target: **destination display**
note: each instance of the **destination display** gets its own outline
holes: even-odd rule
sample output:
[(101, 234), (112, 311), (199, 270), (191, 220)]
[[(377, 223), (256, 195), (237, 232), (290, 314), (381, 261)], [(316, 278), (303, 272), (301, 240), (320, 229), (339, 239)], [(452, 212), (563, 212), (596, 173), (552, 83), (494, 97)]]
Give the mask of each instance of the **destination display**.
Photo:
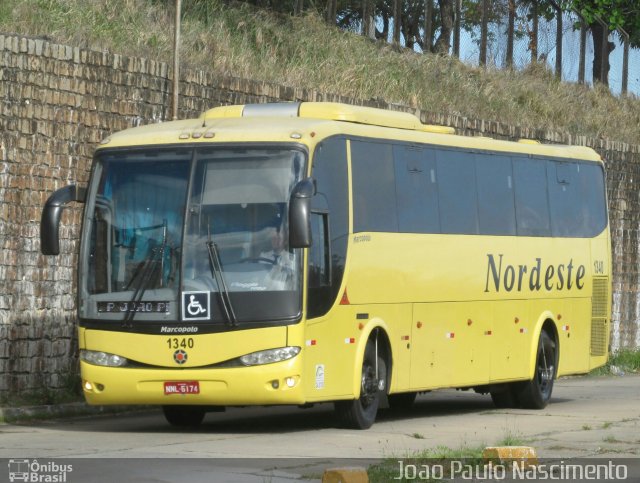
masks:
[(170, 301), (144, 301), (136, 302), (128, 301), (110, 302), (106, 302), (97, 302), (97, 309), (99, 313), (118, 313), (135, 312), (158, 313), (170, 313)]

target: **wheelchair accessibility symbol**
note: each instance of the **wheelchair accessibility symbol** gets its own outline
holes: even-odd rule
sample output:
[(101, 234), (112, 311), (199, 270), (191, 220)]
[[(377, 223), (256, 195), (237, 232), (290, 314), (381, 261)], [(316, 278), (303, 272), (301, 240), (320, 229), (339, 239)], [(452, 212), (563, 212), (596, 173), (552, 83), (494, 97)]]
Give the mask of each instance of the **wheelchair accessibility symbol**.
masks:
[(183, 292), (182, 297), (182, 319), (191, 321), (194, 320), (210, 320), (210, 292)]

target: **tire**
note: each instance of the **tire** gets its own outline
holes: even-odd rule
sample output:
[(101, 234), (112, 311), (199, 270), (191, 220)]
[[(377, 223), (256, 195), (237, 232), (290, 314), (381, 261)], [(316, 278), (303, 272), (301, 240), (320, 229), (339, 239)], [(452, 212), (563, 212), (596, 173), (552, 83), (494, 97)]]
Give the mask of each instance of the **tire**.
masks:
[(204, 409), (197, 406), (163, 406), (164, 416), (169, 424), (176, 427), (187, 428), (195, 428), (199, 426), (203, 420), (206, 412)]
[(512, 383), (502, 384), (499, 389), (490, 392), (491, 397), (494, 404), (496, 408), (516, 408), (520, 407), (516, 392), (516, 389)]
[(367, 429), (371, 427), (375, 421), (380, 401), (380, 392), (386, 391), (387, 377), (387, 366), (383, 358), (379, 356), (377, 359), (378, 365), (378, 374), (376, 374), (376, 365), (375, 344), (373, 340), (369, 340), (365, 349), (361, 378), (361, 387), (359, 399), (344, 401), (336, 401), (334, 405), (336, 414), (343, 426), (352, 429)]
[(389, 407), (394, 411), (405, 411), (409, 410), (412, 406), (417, 396), (417, 392), (410, 392), (406, 393), (392, 394), (388, 396)]
[(557, 370), (557, 363), (558, 357), (557, 344), (547, 331), (543, 330), (541, 333), (537, 350), (535, 373), (532, 380), (518, 384), (517, 396), (520, 403), (520, 407), (526, 409), (541, 409), (545, 408), (551, 397), (554, 380)]

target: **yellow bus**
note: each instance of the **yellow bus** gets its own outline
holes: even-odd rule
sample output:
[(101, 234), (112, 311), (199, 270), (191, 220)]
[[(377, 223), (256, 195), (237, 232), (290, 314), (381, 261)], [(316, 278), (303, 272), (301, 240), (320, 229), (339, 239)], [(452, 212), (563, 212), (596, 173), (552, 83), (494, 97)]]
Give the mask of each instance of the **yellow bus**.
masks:
[(80, 363), (83, 392), (89, 404), (138, 404), (162, 406), (169, 424), (198, 426), (207, 411), (223, 410), (227, 406), (333, 403), (339, 420), (347, 427), (366, 429), (374, 423), (379, 407), (408, 408), (418, 393), (440, 388), (461, 388), (489, 394), (497, 407), (543, 408), (548, 403), (556, 376), (585, 373), (606, 362), (608, 353), (611, 263), (604, 167), (600, 157), (589, 148), (458, 136), (448, 127), (424, 125), (413, 114), (331, 103), (302, 102), (217, 107), (196, 118), (133, 128), (107, 137), (97, 149), (88, 187), (68, 186), (53, 193), (44, 207), (41, 222), (42, 253), (58, 255), (61, 210), (71, 201), (85, 202), (79, 259), (78, 304)]

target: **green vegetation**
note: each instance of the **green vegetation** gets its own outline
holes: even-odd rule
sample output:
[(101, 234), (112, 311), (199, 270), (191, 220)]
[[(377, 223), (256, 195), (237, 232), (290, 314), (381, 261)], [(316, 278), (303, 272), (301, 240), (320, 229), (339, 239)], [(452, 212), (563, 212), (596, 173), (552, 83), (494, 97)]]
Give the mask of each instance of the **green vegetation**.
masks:
[(619, 375), (623, 373), (640, 373), (640, 348), (635, 349), (622, 349), (610, 355), (608, 362), (603, 366), (596, 369), (589, 374), (593, 375)]
[[(422, 469), (424, 465), (428, 466), (433, 465), (443, 465), (445, 469), (450, 467), (450, 460), (463, 460), (464, 464), (475, 465), (481, 465), (483, 461), (482, 456), (484, 445), (474, 447), (463, 446), (453, 449), (446, 446), (438, 446), (434, 448), (426, 449), (404, 457), (394, 457), (388, 458), (381, 462), (368, 468), (367, 472), (371, 483), (378, 483), (393, 481), (414, 481), (413, 479), (407, 480), (406, 478), (396, 479), (400, 471), (400, 465), (399, 461), (402, 460), (404, 466), (415, 466), (418, 470)], [(432, 478), (420, 478), (420, 481), (442, 481)]]
[[(318, 14), (308, 13), (301, 17), (271, 13), (240, 2), (225, 7), (220, 0), (184, 0), (183, 12), (181, 58), (183, 66), (205, 70), (221, 76), (235, 76), (340, 94), (363, 99), (377, 98), (437, 113), (458, 115), (535, 128), (541, 128), (640, 144), (640, 101), (636, 98), (616, 98), (604, 87), (590, 88), (558, 81), (544, 66), (535, 66), (523, 72), (488, 70), (469, 67), (452, 58), (397, 49), (384, 42), (375, 42), (325, 24)], [(157, 0), (114, 0), (107, 2), (96, 0), (2, 0), (0, 7), (0, 31), (46, 37), (55, 42), (168, 62), (172, 61), (173, 3)]]
[(609, 443), (620, 443), (623, 442), (619, 440), (614, 436), (611, 435), (604, 438), (603, 441)]
[(522, 446), (526, 444), (527, 440), (523, 438), (521, 434), (508, 431), (504, 437), (496, 443), (496, 446)]
[[(482, 454), (487, 444), (481, 444), (474, 447), (463, 445), (457, 448), (452, 448), (441, 445), (403, 456), (390, 457), (379, 463), (368, 468), (369, 479), (372, 483), (394, 481), (415, 481), (415, 479), (396, 479), (400, 471), (400, 459), (404, 466), (414, 466), (419, 470), (425, 465), (442, 465), (446, 468), (450, 468), (450, 460), (461, 461), (466, 465), (481, 466), (484, 462)], [(507, 429), (504, 436), (492, 446), (522, 446), (530, 442), (519, 433)], [(434, 479), (421, 478), (421, 481), (443, 481)], [(417, 433), (413, 433), (414, 438)]]

